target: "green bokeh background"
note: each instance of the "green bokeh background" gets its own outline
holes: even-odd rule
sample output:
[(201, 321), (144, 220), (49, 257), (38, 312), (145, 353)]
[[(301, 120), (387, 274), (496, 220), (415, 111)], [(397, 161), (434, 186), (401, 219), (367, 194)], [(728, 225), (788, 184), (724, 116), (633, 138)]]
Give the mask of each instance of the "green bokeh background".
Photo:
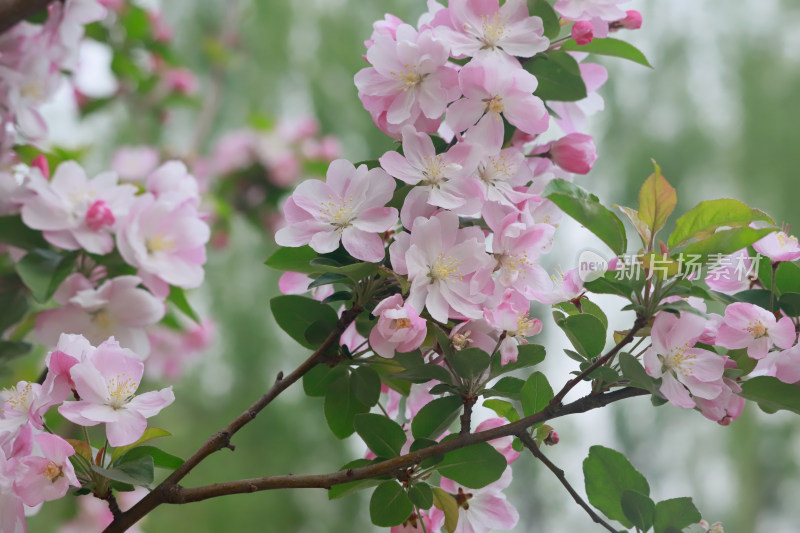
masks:
[[(644, 29), (620, 35), (641, 47), (656, 68), (651, 70), (615, 59), (598, 59), (609, 68), (610, 80), (601, 91), (607, 107), (591, 124), (601, 156), (593, 172), (579, 182), (596, 191), (606, 203), (634, 205), (639, 183), (652, 171), (652, 157), (679, 191), (679, 213), (703, 199), (731, 196), (766, 210), (779, 221), (798, 223), (796, 173), (800, 163), (800, 107), (795, 100), (800, 92), (800, 9), (794, 0), (641, 0), (625, 5), (645, 12)], [(345, 158), (355, 161), (379, 156), (393, 144), (373, 127), (357, 96), (351, 78), (365, 63), (361, 56), (373, 22), (389, 12), (413, 23), (424, 8), (423, 0), (310, 0), (303, 2), (256, 0), (249, 2), (208, 0), (193, 2), (164, 2), (167, 16), (175, 28), (178, 49), (194, 70), (208, 77), (208, 49), (228, 11), (237, 9), (239, 46), (229, 51), (222, 106), (214, 121), (214, 133), (242, 126), (255, 111), (275, 117), (314, 114), (324, 130), (341, 138)], [(800, 489), (798, 418), (781, 414), (767, 418), (751, 408), (729, 428), (718, 427), (696, 413), (669, 407), (653, 409), (645, 398), (601, 413), (591, 413), (557, 424), (563, 442), (549, 452), (578, 488), (582, 486), (581, 462), (591, 444), (606, 444), (624, 451), (647, 476), (656, 499), (692, 495), (709, 521), (723, 520), (728, 533), (794, 532), (800, 511), (793, 500)], [(186, 457), (207, 436), (222, 427), (271, 385), (278, 370), (291, 371), (306, 355), (278, 331), (269, 313), (268, 300), (277, 293), (278, 274), (262, 266), (274, 245), (269, 234), (237, 222), (227, 249), (210, 253), (206, 287), (193, 296), (198, 307), (216, 318), (219, 337), (204, 362), (174, 387), (178, 401), (159, 416), (156, 423), (176, 434), (161, 442), (167, 451)], [(299, 388), (287, 392), (235, 438), (236, 450), (215, 454), (184, 481), (188, 485), (272, 474), (328, 472), (363, 453), (354, 438), (340, 443), (327, 430), (320, 399), (305, 398)], [(372, 532), (364, 495), (329, 502), (324, 490), (297, 490), (227, 497), (182, 507), (161, 507), (145, 520), (145, 531), (248, 532)], [(521, 511), (518, 532), (598, 531), (551, 476), (529, 457), (521, 457), (509, 495)], [(153, 143), (164, 142), (179, 150), (187, 145), (195, 113), (183, 110)], [(58, 502), (30, 521), (30, 531), (54, 531), (53, 517), (70, 513), (68, 505)], [(124, 123), (137, 118), (117, 110), (117, 140), (141, 142)]]

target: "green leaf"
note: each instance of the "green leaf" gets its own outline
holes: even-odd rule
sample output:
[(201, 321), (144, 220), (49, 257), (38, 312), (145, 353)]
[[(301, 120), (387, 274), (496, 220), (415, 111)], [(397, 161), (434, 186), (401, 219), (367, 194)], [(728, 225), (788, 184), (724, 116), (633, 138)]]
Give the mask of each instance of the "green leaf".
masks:
[(613, 271), (609, 271), (602, 277), (584, 283), (584, 288), (593, 293), (598, 294), (614, 294), (630, 300), (631, 293), (637, 291), (637, 288), (643, 283), (644, 275), (640, 271), (639, 279), (616, 279), (618, 273)]
[[(644, 183), (639, 193), (639, 208), (638, 213), (639, 217), (650, 229), (653, 235), (659, 231), (664, 225), (677, 204), (677, 192), (662, 175), (660, 167), (654, 162), (655, 172)], [(617, 41), (626, 45), (623, 41)]]
[(452, 384), (452, 376), (446, 369), (437, 365), (426, 364), (410, 368), (398, 373), (392, 374), (392, 378), (408, 380), (413, 383), (425, 383), (432, 380), (439, 381), (443, 383)]
[(609, 518), (619, 521), (626, 527), (632, 527), (632, 523), (625, 515), (622, 508), (622, 494), (627, 490), (635, 491), (649, 497), (650, 488), (645, 478), (635, 469), (624, 455), (614, 450), (600, 446), (591, 446), (589, 455), (583, 462), (583, 468), (586, 492), (590, 503), (605, 514)]
[(507, 461), (496, 449), (486, 442), (482, 442), (452, 451), (447, 453), (441, 463), (437, 464), (437, 469), (440, 474), (468, 488), (481, 488), (499, 479), (507, 466)]
[(490, 377), (491, 378), (520, 369), (525, 368), (539, 364), (545, 359), (546, 354), (544, 346), (534, 344), (527, 344), (518, 346), (518, 352), (517, 361), (502, 365), (501, 354), (495, 354), (492, 358)]
[(308, 289), (312, 289), (317, 287), (336, 283), (340, 283), (344, 280), (349, 280), (346, 275), (326, 272), (311, 280), (313, 281), (308, 285)]
[(29, 343), (20, 341), (0, 341), (0, 362), (5, 363), (11, 360), (24, 355), (30, 352), (33, 346)]
[(447, 358), (456, 374), (461, 377), (471, 382), (477, 382), (491, 363), (490, 355), (478, 348), (467, 348), (455, 352)]
[(310, 265), (320, 272), (343, 275), (355, 281), (363, 279), (373, 274), (377, 271), (377, 266), (375, 263), (361, 262), (357, 262), (349, 264), (342, 264), (337, 261), (326, 256), (322, 256), (311, 260)]
[(312, 397), (324, 397), (329, 386), (335, 381), (342, 378), (347, 372), (346, 367), (339, 365), (332, 367), (322, 364), (318, 364), (303, 376), (303, 386), (305, 394)]
[(365, 413), (369, 411), (369, 407), (360, 402), (353, 393), (350, 381), (350, 376), (347, 375), (330, 385), (325, 396), (324, 411), (326, 419), (331, 430), (337, 438), (343, 439), (351, 435), (355, 431), (353, 426), (355, 416), (361, 413)]
[(741, 291), (734, 296), (735, 300), (755, 304), (774, 313), (775, 310), (775, 304), (776, 302), (769, 290), (759, 289), (750, 289), (752, 290)]
[(485, 389), (482, 394), (487, 397), (494, 396), (500, 396), (516, 400), (519, 399), (520, 392), (525, 384), (524, 380), (514, 377), (505, 377), (501, 379), (490, 388)]
[(26, 250), (30, 250), (38, 248), (42, 249), (46, 249), (48, 245), (47, 241), (43, 237), (41, 232), (32, 229), (23, 223), (20, 216), (6, 216), (0, 218), (0, 242), (19, 248)]
[(609, 328), (608, 327), (608, 318), (600, 307), (596, 304), (587, 298), (583, 298), (580, 302), (581, 308), (581, 313), (585, 314), (589, 314), (599, 319), (605, 329)]
[(372, 523), (380, 527), (390, 527), (402, 524), (409, 518), (413, 510), (413, 504), (403, 488), (394, 480), (389, 480), (384, 482), (377, 486), (371, 497), (369, 507)]
[(130, 445), (118, 447), (114, 449), (111, 455), (112, 463), (132, 449), (144, 443), (154, 439), (169, 436), (171, 436), (171, 433), (161, 428), (151, 427), (153, 428), (147, 428), (141, 437), (136, 441)]
[(794, 317), (800, 316), (800, 293), (792, 292), (784, 292), (779, 299), (779, 306), (782, 311), (784, 311), (787, 316)]
[(406, 441), (406, 436), (401, 426), (392, 420), (382, 415), (367, 413), (354, 416), (354, 426), (355, 430), (369, 448), (376, 456), (388, 458), (400, 456), (402, 447)]
[(652, 526), (654, 522), (655, 512), (655, 503), (647, 496), (632, 490), (624, 490), (621, 495), (621, 505), (624, 515), (638, 528), (642, 531), (648, 531)]
[(545, 376), (540, 372), (534, 372), (527, 380), (520, 393), (520, 399), (522, 406), (524, 416), (529, 416), (540, 411), (545, 408), (554, 397), (554, 393)]
[(186, 297), (185, 292), (181, 287), (171, 286), (167, 300), (173, 304), (179, 310), (198, 325), (202, 322), (199, 316), (188, 301)]
[(458, 504), (453, 496), (442, 489), (437, 487), (433, 487), (434, 505), (439, 509), (443, 511), (445, 518), (445, 528), (450, 533), (454, 532), (458, 524), (459, 514), (459, 508)]
[(354, 369), (351, 375), (351, 389), (358, 401), (370, 407), (377, 403), (380, 395), (381, 385), (380, 377), (374, 369), (369, 366), (364, 365)]
[(109, 470), (92, 464), (92, 470), (109, 479), (132, 485), (145, 486), (150, 485), (154, 479), (154, 458), (148, 455), (146, 455), (127, 461), (121, 462)]
[(307, 274), (317, 272), (310, 264), (311, 260), (317, 258), (318, 254), (308, 246), (304, 246), (295, 248), (285, 247), (280, 248), (269, 257), (264, 264), (269, 267), (281, 271), (287, 271), (305, 273)]
[(629, 386), (647, 390), (652, 394), (658, 394), (657, 388), (653, 378), (649, 376), (644, 368), (637, 358), (628, 353), (624, 352), (619, 354), (618, 359), (623, 376), (630, 381)]
[(749, 379), (741, 384), (743, 390), (739, 395), (749, 400), (757, 402), (761, 407), (771, 411), (787, 410), (800, 415), (800, 388), (792, 384), (786, 384), (774, 377), (762, 376)]
[(419, 509), (427, 510), (434, 504), (434, 497), (432, 489), (430, 485), (424, 482), (418, 482), (409, 488), (408, 495), (414, 505)]
[(16, 275), (11, 275), (0, 278), (0, 334), (21, 320), (26, 314), (28, 307), (28, 299), (27, 292)]
[(141, 457), (148, 456), (152, 458), (155, 467), (163, 468), (173, 470), (181, 466), (185, 460), (152, 446), (139, 446), (130, 450), (119, 458), (118, 463), (120, 464), (137, 459)]
[(559, 51), (555, 51), (545, 54), (539, 54), (524, 64), (525, 69), (536, 76), (539, 85), (533, 94), (544, 100), (559, 101), (578, 101), (587, 97), (587, 90), (581, 75), (577, 61), (571, 56), (565, 52)]
[(448, 396), (435, 399), (423, 406), (414, 418), (411, 424), (412, 434), (415, 439), (425, 438), (436, 439), (446, 430), (450, 427), (458, 415), (463, 403), (461, 398), (457, 396)]
[(612, 206), (615, 207), (621, 211), (629, 220), (633, 225), (642, 240), (642, 244), (646, 247), (649, 243), (652, 236), (652, 232), (646, 223), (642, 221), (637, 210), (628, 207), (617, 205)]
[(126, 33), (127, 39), (138, 40), (143, 40), (149, 38), (150, 34), (150, 20), (147, 11), (137, 6), (130, 6), (121, 21)]
[(781, 262), (778, 266), (775, 273), (775, 282), (776, 288), (781, 294), (789, 292), (794, 293), (800, 293), (800, 266), (792, 262)]
[(70, 252), (63, 254), (45, 249), (32, 249), (15, 266), (17, 272), (25, 285), (30, 289), (34, 299), (40, 302), (47, 302), (66, 278), (73, 272), (77, 258), (77, 252)]
[(545, 0), (528, 0), (529, 11), (531, 16), (537, 16), (541, 18), (543, 23), (544, 36), (551, 40), (557, 38), (561, 30), (558, 16), (550, 3)]
[(698, 522), (703, 518), (690, 498), (686, 497), (663, 500), (655, 505), (654, 533), (666, 533), (673, 528), (679, 531), (685, 527)]
[(608, 37), (606, 38), (595, 38), (588, 44), (582, 46), (577, 44), (574, 40), (569, 40), (562, 45), (561, 50), (568, 51), (576, 51), (600, 55), (617, 57), (629, 60), (647, 67), (653, 68), (644, 54), (634, 46), (628, 42)]
[(564, 319), (556, 321), (557, 325), (564, 331), (572, 344), (579, 353), (589, 358), (597, 356), (602, 352), (606, 342), (606, 330), (601, 321), (593, 315), (586, 314), (568, 316)]
[(763, 212), (751, 208), (739, 201), (731, 199), (719, 199), (701, 202), (677, 220), (675, 229), (669, 238), (668, 243), (670, 250), (694, 238), (703, 238), (709, 236), (717, 229), (721, 227), (743, 227), (755, 221), (765, 221), (774, 225), (773, 220)]
[(331, 332), (338, 320), (336, 312), (329, 306), (307, 297), (295, 295), (282, 295), (274, 298), (270, 301), (270, 306), (275, 319), (279, 326), (302, 346), (313, 350), (319, 345), (308, 342), (305, 333), (310, 326), (321, 321), (329, 325), (326, 329)]
[(544, 195), (568, 215), (584, 226), (608, 245), (615, 254), (620, 255), (625, 253), (627, 249), (627, 239), (624, 227), (621, 220), (612, 212), (601, 204), (596, 196), (590, 194), (576, 185), (561, 179), (556, 179), (549, 183)]
[(720, 254), (724, 256), (731, 254), (752, 244), (775, 230), (773, 229), (755, 229), (748, 227), (740, 227), (732, 229), (719, 231), (696, 242), (690, 244), (684, 249), (683, 254), (685, 256), (700, 255), (698, 262), (705, 262), (710, 255)]
[(520, 419), (519, 413), (518, 413), (516, 408), (510, 403), (504, 400), (490, 399), (483, 402), (483, 406), (494, 411), (499, 417), (504, 418), (510, 422), (514, 422)]
[[(350, 494), (354, 492), (375, 486), (383, 482), (386, 478), (383, 476), (380, 477), (361, 480), (332, 486), (327, 493), (330, 500), (337, 499)], [(344, 465), (340, 470), (348, 470), (372, 464), (374, 462), (367, 459), (357, 459)]]

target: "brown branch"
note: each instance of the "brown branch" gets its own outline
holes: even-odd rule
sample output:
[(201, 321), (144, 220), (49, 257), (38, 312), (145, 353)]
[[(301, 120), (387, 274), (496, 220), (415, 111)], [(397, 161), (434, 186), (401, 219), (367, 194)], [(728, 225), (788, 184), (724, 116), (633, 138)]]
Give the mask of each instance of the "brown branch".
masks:
[(584, 509), (594, 522), (599, 524), (612, 533), (618, 533), (617, 529), (613, 527), (601, 518), (580, 496), (566, 479), (564, 471), (551, 462), (541, 451), (532, 437), (527, 431), (523, 431), (517, 434), (517, 435), (523, 443), (537, 459), (541, 461), (548, 469), (552, 471), (561, 483), (568, 491), (578, 505)]
[(53, 0), (0, 0), (0, 34), (8, 30), (18, 23), (35, 14), (45, 9)]
[(555, 407), (560, 406), (564, 398), (573, 388), (598, 368), (609, 361), (627, 344), (633, 339), (635, 335), (644, 325), (646, 320), (638, 315), (633, 326), (625, 337), (618, 343), (606, 354), (599, 358), (591, 365), (574, 378), (567, 382), (564, 386), (554, 397), (550, 402), (548, 406)]
[(463, 434), (468, 434), (471, 429), (471, 419), (473, 407), (477, 400), (477, 397), (465, 394), (462, 398), (463, 404), (463, 413), (460, 417), (460, 426), (461, 424), (460, 433)]
[(170, 500), (170, 495), (178, 485), (178, 482), (191, 472), (199, 463), (212, 454), (224, 448), (234, 449), (230, 442), (234, 434), (256, 417), (258, 413), (280, 394), (318, 364), (331, 346), (338, 341), (345, 329), (354, 321), (361, 311), (360, 306), (355, 306), (343, 313), (333, 330), (314, 353), (285, 378), (281, 372), (270, 390), (222, 430), (209, 437), (201, 447), (178, 468), (139, 502), (112, 522), (105, 531), (109, 532), (124, 532), (156, 507)]
[[(537, 413), (513, 423), (477, 433), (461, 434), (456, 437), (429, 447), (378, 463), (357, 468), (319, 475), (286, 475), (247, 479), (218, 483), (190, 488), (174, 485), (161, 493), (165, 499), (158, 503), (181, 504), (195, 502), (227, 495), (279, 489), (300, 488), (323, 488), (328, 489), (332, 486), (388, 474), (393, 475), (428, 458), (437, 456), (469, 445), (493, 440), (501, 437), (518, 434), (534, 424), (555, 418), (584, 412), (605, 406), (624, 399), (649, 394), (646, 390), (631, 388), (623, 388), (612, 392), (587, 396), (554, 410), (548, 407)], [(115, 521), (104, 533), (118, 533), (125, 530)], [(125, 522), (127, 528), (133, 523)]]

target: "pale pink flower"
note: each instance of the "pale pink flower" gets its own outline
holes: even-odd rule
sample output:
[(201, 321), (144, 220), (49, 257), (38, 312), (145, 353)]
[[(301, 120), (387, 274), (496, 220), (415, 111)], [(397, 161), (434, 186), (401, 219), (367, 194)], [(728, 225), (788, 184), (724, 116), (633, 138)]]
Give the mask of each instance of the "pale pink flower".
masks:
[(593, 63), (580, 63), (580, 72), (587, 90), (587, 97), (577, 102), (560, 102), (554, 101), (548, 102), (548, 106), (558, 115), (552, 118), (563, 132), (568, 133), (585, 131), (588, 127), (587, 116), (593, 115), (604, 108), (604, 101), (597, 91), (607, 80), (607, 71), (603, 66)]
[(719, 266), (709, 271), (704, 280), (712, 290), (731, 295), (749, 289), (751, 280), (749, 275), (755, 275), (751, 261), (749, 257), (749, 253), (747, 249), (742, 249), (730, 255), (722, 257), (718, 262)]
[(112, 172), (105, 172), (90, 180), (81, 166), (73, 161), (67, 161), (59, 165), (50, 181), (33, 176), (28, 186), (36, 195), (27, 200), (21, 211), (23, 221), (31, 228), (43, 231), (44, 237), (53, 245), (70, 250), (84, 249), (93, 254), (107, 254), (113, 250), (114, 242), (111, 234), (115, 232), (131, 207), (136, 189), (133, 185), (117, 185), (117, 175)]
[(48, 380), (53, 379), (53, 389), (63, 396), (62, 400), (69, 396), (71, 391), (75, 386), (70, 375), (70, 368), (87, 358), (96, 349), (83, 335), (62, 333), (59, 338), (54, 350), (48, 353), (45, 359), (45, 363), (48, 369)]
[(456, 71), (448, 64), (449, 55), (447, 46), (435, 37), (433, 31), (427, 30), (418, 33), (411, 25), (403, 24), (396, 28), (395, 40), (388, 34), (379, 34), (375, 36), (373, 45), (367, 50), (367, 59), (372, 66), (361, 70), (355, 76), (355, 83), (365, 107), (371, 111), (386, 112), (386, 120), (391, 124), (413, 124), (420, 115), (432, 120), (442, 116), (447, 104), (459, 96)]
[(556, 165), (569, 172), (580, 174), (588, 174), (597, 158), (596, 148), (592, 136), (579, 133), (571, 133), (549, 145), (549, 156)]
[[(464, 487), (447, 478), (442, 477), (440, 485), (442, 489), (454, 495), (459, 505), (459, 518), (457, 527), (453, 533), (487, 533), (492, 530), (499, 529), (509, 530), (514, 528), (519, 520), (519, 514), (515, 507), (508, 501), (502, 491), (510, 485), (512, 477), (511, 469), (507, 468), (498, 480), (480, 489), (472, 489)], [(431, 512), (432, 519), (436, 520), (443, 513), (438, 508), (434, 508)]]
[[(33, 37), (22, 35), (23, 42), (19, 58), (12, 66), (0, 61), (0, 77), (3, 81), (4, 94), (0, 93), (3, 106), (16, 123), (18, 130), (22, 135), (34, 139), (41, 139), (47, 133), (47, 125), (38, 108), (43, 104), (55, 93), (61, 82), (62, 76), (54, 59), (54, 50), (37, 42), (37, 36)], [(29, 26), (18, 25), (18, 28), (25, 28)], [(8, 60), (5, 53), (3, 59)]]
[(422, 533), (426, 532), (431, 533), (439, 530), (441, 526), (440, 524), (434, 524), (430, 516), (425, 512), (421, 511), (419, 516), (413, 511), (408, 520), (401, 525), (392, 527), (389, 533)]
[(496, 273), (496, 280), (502, 287), (512, 287), (523, 293), (530, 287), (544, 291), (553, 286), (546, 272), (537, 262), (541, 255), (546, 252), (552, 241), (555, 229), (551, 224), (531, 223), (523, 219), (523, 214), (515, 208), (488, 201), (483, 208), (484, 219), (493, 233), (491, 248), (499, 267)]
[(57, 500), (64, 496), (70, 486), (81, 487), (69, 458), (75, 452), (73, 447), (59, 436), (45, 433), (33, 437), (42, 455), (31, 455), (20, 459), (21, 474), (15, 483), (15, 490), (22, 499), (25, 505), (33, 507), (47, 501)]
[(369, 337), (370, 345), (377, 354), (389, 358), (394, 357), (395, 351), (402, 353), (410, 352), (418, 348), (422, 343), (427, 333), (427, 325), (425, 320), (420, 317), (413, 307), (403, 301), (402, 295), (396, 294), (381, 301), (371, 313), (379, 317), (378, 322), (374, 325)]
[(745, 404), (745, 399), (738, 395), (742, 392), (741, 386), (733, 380), (723, 377), (723, 385), (722, 392), (715, 398), (710, 400), (698, 397), (694, 398), (696, 406), (705, 417), (716, 422), (721, 425), (726, 426), (736, 419), (740, 416)]
[[(77, 498), (78, 513), (75, 517), (60, 526), (57, 533), (90, 533), (101, 532), (115, 519), (106, 501), (101, 500), (91, 495), (87, 495)], [(136, 487), (134, 491), (128, 492), (118, 492), (117, 499), (121, 510), (125, 511), (129, 509), (150, 492), (143, 487)], [(140, 522), (128, 529), (126, 533), (142, 533)]]
[(547, 305), (551, 305), (562, 302), (574, 301), (585, 293), (583, 280), (580, 276), (578, 269), (571, 269), (566, 272), (557, 274), (551, 277), (551, 283), (550, 287), (543, 289), (536, 287), (532, 287), (526, 288), (524, 294), (530, 298)]
[(800, 259), (800, 246), (796, 237), (790, 236), (783, 232), (773, 232), (753, 244), (753, 248), (760, 254), (769, 258), (774, 262), (793, 261)]
[(518, 346), (528, 344), (527, 337), (536, 335), (542, 331), (542, 322), (538, 319), (530, 317), (530, 301), (516, 290), (507, 289), (499, 305), (484, 308), (484, 317), (488, 324), (504, 332), (505, 336), (500, 344), (501, 365), (516, 362), (518, 355)]
[(705, 328), (706, 319), (690, 313), (681, 313), (680, 318), (668, 312), (662, 312), (657, 315), (652, 328), (652, 345), (644, 353), (642, 359), (647, 372), (651, 376), (662, 379), (660, 391), (668, 401), (680, 407), (691, 408), (696, 405), (689, 393), (696, 397), (714, 400), (723, 390), (722, 377), (726, 360), (717, 354), (704, 349), (695, 347)]
[(499, 339), (499, 333), (497, 329), (489, 324), (483, 319), (465, 321), (457, 324), (451, 331), (450, 337), (452, 341), (454, 349), (458, 351), (468, 348), (478, 348), (487, 353), (492, 353), (496, 347)]
[(394, 180), (380, 168), (368, 170), (366, 165), (360, 165), (357, 170), (349, 161), (341, 159), (331, 163), (327, 173), (327, 181), (307, 180), (300, 184), (284, 206), (284, 213), (288, 224), (276, 233), (275, 238), (278, 245), (298, 247), (307, 244), (320, 254), (335, 251), (341, 242), (350, 255), (359, 260), (373, 262), (381, 261), (385, 255), (384, 244), (379, 234), (388, 231), (397, 221), (397, 209), (383, 206), (391, 200), (395, 186)]
[(124, 260), (132, 266), (138, 268), (138, 274), (155, 295), (165, 297), (169, 291), (167, 284), (187, 289), (195, 288), (202, 284), (206, 257), (205, 246), (211, 236), (208, 224), (203, 220), (192, 202), (187, 202), (177, 205), (165, 200), (157, 200), (152, 194), (144, 194), (137, 198), (124, 225), (117, 234), (117, 245)]
[(183, 95), (191, 95), (197, 93), (199, 87), (199, 83), (197, 77), (191, 70), (184, 68), (168, 68), (163, 76), (163, 82), (165, 87), (168, 91), (177, 93)]
[(495, 202), (508, 206), (512, 206), (528, 199), (532, 195), (524, 191), (524, 187), (531, 181), (532, 175), (530, 169), (526, 163), (524, 153), (517, 148), (511, 147), (483, 158), (478, 165), (477, 174), (477, 181), (480, 185), (481, 197), (484, 202), (488, 201)]
[(112, 158), (111, 168), (116, 172), (121, 180), (135, 182), (143, 181), (157, 166), (160, 160), (160, 156), (158, 151), (155, 147), (149, 146), (122, 146), (115, 151)]
[(470, 215), (479, 208), (474, 200), (479, 190), (475, 181), (467, 178), (475, 169), (472, 147), (461, 142), (442, 154), (436, 154), (433, 143), (428, 135), (414, 131), (412, 126), (404, 126), (402, 135), (404, 156), (394, 151), (386, 152), (379, 160), (384, 170), (392, 176), (408, 184), (417, 186), (408, 193), (401, 211), (401, 216), (404, 226), (410, 226), (414, 219), (412, 213), (417, 210), (415, 204), (422, 202), (445, 209), (467, 211)]
[(0, 391), (0, 430), (0, 445), (6, 445), (16, 440), (29, 424), (34, 429), (42, 430), (44, 422), (43, 417), (51, 407), (60, 403), (67, 397), (68, 390), (59, 389), (54, 391), (52, 378), (41, 385), (25, 381), (18, 382), (15, 388)]
[(559, 0), (554, 6), (555, 10), (563, 17), (569, 20), (589, 20), (597, 18), (607, 22), (615, 21), (624, 18), (627, 13), (617, 6), (630, 0)]
[(187, 201), (199, 207), (200, 201), (199, 186), (196, 178), (188, 172), (187, 166), (183, 162), (173, 160), (162, 164), (147, 177), (146, 185), (147, 191), (151, 193), (160, 201), (167, 201), (177, 205)]
[(770, 312), (756, 305), (744, 302), (737, 302), (726, 306), (724, 320), (718, 331), (716, 344), (729, 349), (747, 349), (748, 356), (755, 359), (761, 359), (766, 356), (773, 344), (784, 350), (794, 345), (797, 336), (794, 325), (789, 317), (783, 317), (779, 320)]
[(620, 20), (615, 21), (614, 24), (622, 28), (633, 30), (640, 29), (642, 25), (643, 20), (642, 15), (639, 11), (635, 10), (627, 10), (624, 18)]
[(0, 532), (5, 533), (23, 533), (27, 531), (24, 505), (22, 500), (16, 492), (14, 488), (14, 482), (17, 475), (18, 464), (16, 459), (12, 457), (7, 457), (3, 449), (0, 446)]
[(334, 293), (334, 288), (332, 284), (320, 286), (309, 289), (309, 285), (314, 281), (311, 277), (302, 273), (286, 271), (282, 274), (279, 280), (279, 289), (282, 294), (303, 294), (310, 291), (313, 299), (321, 301)]
[(458, 215), (445, 211), (437, 214), (428, 219), (417, 218), (412, 227), (407, 250), (403, 253), (411, 287), (407, 302), (415, 309), (420, 309), (424, 306), (435, 320), (445, 324), (450, 317), (478, 318), (482, 316), (481, 304), (491, 292), (491, 274), (496, 263), (485, 251), (484, 235), (477, 226), (459, 229)]
[(498, 0), (450, 0), (449, 11), (452, 27), (438, 27), (437, 32), (449, 45), (454, 56), (469, 56), (474, 57), (499, 56), (503, 59), (518, 57), (528, 58), (546, 50), (550, 44), (548, 39), (543, 35), (543, 24), (541, 18), (530, 16), (525, 0), (508, 0), (500, 7)]
[(164, 317), (166, 310), (164, 302), (154, 296), (148, 291), (139, 287), (142, 280), (135, 276), (120, 276), (106, 281), (96, 289), (80, 274), (72, 274), (83, 278), (89, 287), (63, 296), (67, 298), (61, 301), (63, 307), (43, 311), (38, 317), (36, 323), (36, 339), (47, 346), (55, 346), (62, 333), (81, 334), (92, 344), (98, 344), (111, 336), (116, 337), (122, 346), (130, 349), (143, 359), (149, 355), (150, 347), (144, 328), (156, 324)]
[[(520, 456), (519, 452), (513, 449), (514, 436), (509, 436), (498, 438), (488, 442), (500, 453), (505, 457), (509, 465), (515, 461)], [(494, 417), (483, 421), (476, 426), (475, 433), (507, 425), (508, 421), (502, 418)]]
[(205, 319), (199, 324), (192, 322), (186, 325), (183, 330), (161, 327), (149, 328), (148, 334), (151, 350), (145, 370), (147, 376), (154, 379), (176, 381), (194, 364), (198, 362), (202, 354), (211, 344), (215, 335), (215, 325), (210, 319)]
[(549, 122), (549, 116), (541, 99), (533, 95), (538, 83), (535, 77), (520, 66), (505, 62), (484, 60), (471, 62), (460, 70), (458, 77), (460, 87), (464, 97), (449, 106), (445, 123), (456, 133), (469, 130), (468, 139), (472, 143), (470, 135), (484, 142), (488, 152), (495, 153), (500, 150), (504, 135), (503, 116), (512, 125), (525, 132), (532, 134), (546, 132)]
[(110, 445), (116, 447), (131, 444), (141, 437), (147, 426), (146, 419), (154, 416), (175, 400), (171, 386), (158, 391), (136, 394), (142, 377), (144, 365), (131, 351), (123, 348), (112, 338), (102, 343), (84, 360), (71, 368), (70, 374), (75, 385), (75, 389), (81, 399), (77, 401), (65, 401), (58, 409), (62, 416), (79, 425), (92, 426), (102, 423), (106, 423), (106, 434)]

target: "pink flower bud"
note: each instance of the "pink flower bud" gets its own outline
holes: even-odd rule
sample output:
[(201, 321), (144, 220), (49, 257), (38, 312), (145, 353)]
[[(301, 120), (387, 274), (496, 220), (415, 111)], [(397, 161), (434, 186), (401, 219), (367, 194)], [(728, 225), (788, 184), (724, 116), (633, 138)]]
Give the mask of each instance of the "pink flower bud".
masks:
[(551, 160), (557, 165), (566, 171), (581, 174), (587, 174), (591, 169), (593, 164), (597, 158), (596, 148), (590, 135), (575, 133), (571, 133), (551, 144), (549, 152)]
[(89, 208), (86, 213), (85, 219), (87, 224), (92, 231), (98, 231), (104, 227), (113, 225), (115, 221), (115, 218), (111, 210), (104, 200), (96, 200)]
[(551, 446), (558, 444), (559, 440), (560, 440), (559, 436), (557, 432), (553, 430), (548, 435), (544, 440), (544, 444)]
[(31, 165), (36, 168), (38, 168), (46, 179), (50, 178), (49, 164), (46, 158), (43, 154), (39, 154), (32, 160)]
[(582, 46), (591, 43), (594, 37), (594, 28), (590, 21), (578, 21), (573, 24), (571, 31), (571, 35), (578, 45)]
[(620, 27), (632, 30), (635, 30), (641, 28), (642, 22), (642, 15), (639, 11), (635, 10), (627, 10), (626, 13), (626, 17), (617, 22), (620, 26)]
[(373, 311), (373, 315), (379, 316), (378, 322), (373, 328), (369, 337), (369, 341), (374, 351), (384, 357), (393, 358), (395, 351), (403, 353), (413, 351), (421, 345), (426, 335), (427, 329), (425, 320), (419, 317), (415, 309), (408, 304), (404, 304), (401, 294), (396, 294), (381, 301)]

